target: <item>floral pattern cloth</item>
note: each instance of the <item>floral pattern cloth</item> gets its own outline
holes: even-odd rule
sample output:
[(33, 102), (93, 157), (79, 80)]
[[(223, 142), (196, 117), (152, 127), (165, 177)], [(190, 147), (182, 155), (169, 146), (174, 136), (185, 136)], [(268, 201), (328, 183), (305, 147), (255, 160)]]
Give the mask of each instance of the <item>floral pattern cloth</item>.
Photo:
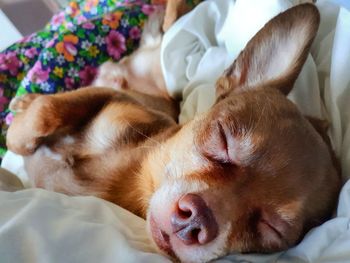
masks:
[[(28, 93), (41, 93), (50, 94), (89, 85), (94, 78), (99, 65), (109, 59), (117, 61), (137, 48), (139, 43), (143, 26), (146, 19), (155, 9), (157, 5), (164, 5), (166, 0), (74, 0), (63, 10), (55, 15), (44, 29), (26, 37), (0, 53), (0, 123), (1, 127), (0, 140), (0, 158), (6, 153), (5, 135), (8, 127), (14, 115), (7, 109), (11, 98)], [(192, 7), (198, 4), (201, 0), (183, 0)]]

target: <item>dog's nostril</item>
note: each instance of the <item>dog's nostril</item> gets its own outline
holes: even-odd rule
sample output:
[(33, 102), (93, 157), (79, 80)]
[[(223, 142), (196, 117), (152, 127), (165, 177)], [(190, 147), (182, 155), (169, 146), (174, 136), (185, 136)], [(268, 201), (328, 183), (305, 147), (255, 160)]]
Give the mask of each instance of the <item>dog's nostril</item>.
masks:
[(205, 202), (200, 196), (193, 194), (187, 194), (179, 200), (176, 208), (173, 213), (171, 217), (171, 223), (173, 232), (183, 243), (187, 245), (196, 244), (205, 244), (211, 241), (217, 236), (218, 232), (218, 225), (212, 212)]
[(178, 215), (184, 219), (190, 218), (192, 216), (192, 212), (193, 211), (189, 210), (178, 209)]
[(194, 228), (191, 232), (191, 234), (192, 238), (199, 241), (199, 239), (198, 238), (201, 231), (202, 230), (198, 228)]

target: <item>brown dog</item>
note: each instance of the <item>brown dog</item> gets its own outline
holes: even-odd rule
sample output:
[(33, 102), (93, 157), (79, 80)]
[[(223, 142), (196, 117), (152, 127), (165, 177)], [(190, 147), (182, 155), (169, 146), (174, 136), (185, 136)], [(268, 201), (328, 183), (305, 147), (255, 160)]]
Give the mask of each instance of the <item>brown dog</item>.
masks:
[(173, 103), (170, 99), (131, 91), (121, 92), (105, 88), (86, 88), (66, 93), (46, 96), (28, 94), (13, 105), (20, 111), (16, 116), (8, 132), (7, 141), (9, 149), (25, 156), (26, 169), (35, 186), (74, 195), (94, 195), (113, 202), (147, 219), (151, 237), (160, 250), (185, 262), (199, 262), (208, 261), (231, 252), (272, 252), (285, 249), (296, 244), (309, 229), (328, 219), (335, 205), (340, 186), (340, 178), (330, 147), (311, 124), (285, 96), (291, 89), (305, 61), (319, 24), (319, 13), (312, 4), (304, 4), (290, 9), (274, 18), (263, 27), (247, 45), (233, 64), (217, 82), (217, 101), (210, 111), (200, 116), (181, 127), (172, 119)]

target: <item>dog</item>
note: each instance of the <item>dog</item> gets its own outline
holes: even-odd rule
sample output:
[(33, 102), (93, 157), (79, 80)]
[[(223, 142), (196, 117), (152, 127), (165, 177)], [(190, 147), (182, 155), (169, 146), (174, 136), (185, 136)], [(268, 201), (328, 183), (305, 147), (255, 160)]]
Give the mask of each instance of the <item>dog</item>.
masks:
[(294, 104), (286, 98), (303, 66), (318, 28), (320, 18), (317, 8), (310, 4), (302, 4), (289, 9), (270, 20), (248, 43), (233, 63), (216, 82), (216, 102), (209, 111), (182, 125), (176, 123), (176, 103), (156, 88), (146, 94), (128, 84), (128, 88), (102, 88), (90, 87), (55, 95), (26, 95), (14, 101), (11, 106), (17, 113), (7, 133), (7, 144), (9, 149), (24, 156), (26, 170), (34, 186), (71, 195), (92, 195), (108, 200), (146, 219), (151, 239), (161, 253), (184, 262), (206, 262), (232, 252), (241, 253), (269, 253), (284, 250), (298, 243), (309, 229), (326, 221), (331, 215), (336, 203), (341, 183), (339, 168), (321, 121), (303, 116)]
[[(157, 8), (145, 24), (142, 35), (139, 48), (129, 56), (126, 56), (117, 63), (107, 61), (100, 66), (96, 77), (92, 84), (93, 86), (110, 87), (119, 90), (131, 90), (158, 97), (163, 97), (169, 101), (173, 101), (177, 104), (169, 95), (166, 89), (165, 81), (161, 72), (160, 57), (160, 51), (162, 39), (162, 28), (167, 20), (167, 15), (165, 12), (172, 13), (176, 13), (168, 11), (173, 1), (170, 1), (165, 11), (162, 7)], [(174, 113), (173, 117), (177, 118), (178, 112), (178, 108)]]

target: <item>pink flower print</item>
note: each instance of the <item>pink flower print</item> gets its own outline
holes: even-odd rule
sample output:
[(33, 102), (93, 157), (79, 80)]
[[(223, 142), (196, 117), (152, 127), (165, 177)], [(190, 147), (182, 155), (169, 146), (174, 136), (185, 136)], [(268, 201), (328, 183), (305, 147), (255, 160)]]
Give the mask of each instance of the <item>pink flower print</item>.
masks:
[(5, 60), (6, 54), (7, 53), (0, 53), (0, 60), (1, 64), (3, 64)]
[(86, 22), (82, 24), (82, 27), (85, 29), (94, 29), (95, 27), (96, 26), (92, 23), (90, 22)]
[(5, 122), (8, 126), (9, 125), (12, 123), (13, 119), (14, 118), (13, 113), (11, 113), (11, 112), (7, 114), (5, 118)]
[(155, 11), (155, 7), (152, 5), (144, 4), (146, 5), (143, 5), (141, 10), (142, 10), (143, 13), (149, 16), (150, 15)]
[(64, 21), (65, 20), (65, 16), (64, 12), (59, 12), (58, 14), (54, 15), (51, 21), (51, 26), (54, 28), (52, 29), (57, 29)]
[(79, 76), (81, 80), (80, 85), (85, 86), (89, 85), (93, 81), (95, 77), (97, 72), (96, 68), (90, 66), (86, 66), (84, 69), (79, 72)]
[(29, 58), (34, 58), (34, 56), (38, 54), (37, 50), (35, 50), (37, 49), (33, 47), (25, 51), (25, 56)]
[(69, 90), (73, 89), (75, 85), (75, 82), (73, 78), (67, 77), (66, 77), (64, 81), (65, 83), (65, 88), (67, 88)]
[(54, 39), (49, 40), (49, 43), (48, 41), (45, 47), (47, 47), (45, 48), (52, 47), (55, 43), (55, 39), (56, 41), (57, 37), (52, 38)]
[(125, 39), (123, 35), (118, 32), (114, 30), (110, 32), (106, 39), (107, 47), (107, 53), (115, 59), (120, 59), (121, 55), (126, 51)]
[(29, 79), (31, 81), (38, 84), (45, 82), (49, 77), (50, 69), (44, 70), (40, 61), (37, 61), (34, 65), (32, 69), (29, 71), (27, 76)]
[(18, 69), (24, 64), (17, 58), (17, 54), (14, 52), (10, 52), (6, 53), (1, 53), (0, 56), (0, 70), (7, 70), (9, 71), (11, 75), (16, 76), (18, 72)]
[(1, 98), (0, 96), (0, 109), (1, 113), (5, 108), (5, 104), (6, 106), (9, 101), (6, 97), (2, 96)]
[(141, 35), (141, 30), (137, 27), (135, 26), (131, 28), (129, 32), (129, 35), (131, 39), (139, 39)]
[(0, 88), (0, 111), (2, 112), (5, 108), (5, 107), (8, 103), (9, 102), (8, 98), (5, 97), (3, 93), (4, 93), (4, 89), (2, 88)]
[(76, 17), (78, 25), (79, 25), (86, 22), (87, 20), (87, 18), (82, 15), (80, 15)]
[(25, 43), (30, 42), (34, 34), (32, 34), (27, 36), (26, 36), (21, 39), (18, 43)]
[(76, 47), (75, 46), (79, 41), (78, 37), (74, 35), (70, 34), (69, 35), (65, 35), (62, 42), (57, 43), (55, 47), (58, 53), (63, 54), (65, 59), (70, 62), (72, 62), (76, 59), (74, 57), (76, 56), (78, 52)]
[(66, 28), (70, 30), (71, 31), (75, 31), (76, 29), (76, 25), (75, 24), (71, 22), (67, 22), (66, 24)]
[(6, 56), (6, 53), (0, 53), (0, 70), (7, 70), (8, 68)]

